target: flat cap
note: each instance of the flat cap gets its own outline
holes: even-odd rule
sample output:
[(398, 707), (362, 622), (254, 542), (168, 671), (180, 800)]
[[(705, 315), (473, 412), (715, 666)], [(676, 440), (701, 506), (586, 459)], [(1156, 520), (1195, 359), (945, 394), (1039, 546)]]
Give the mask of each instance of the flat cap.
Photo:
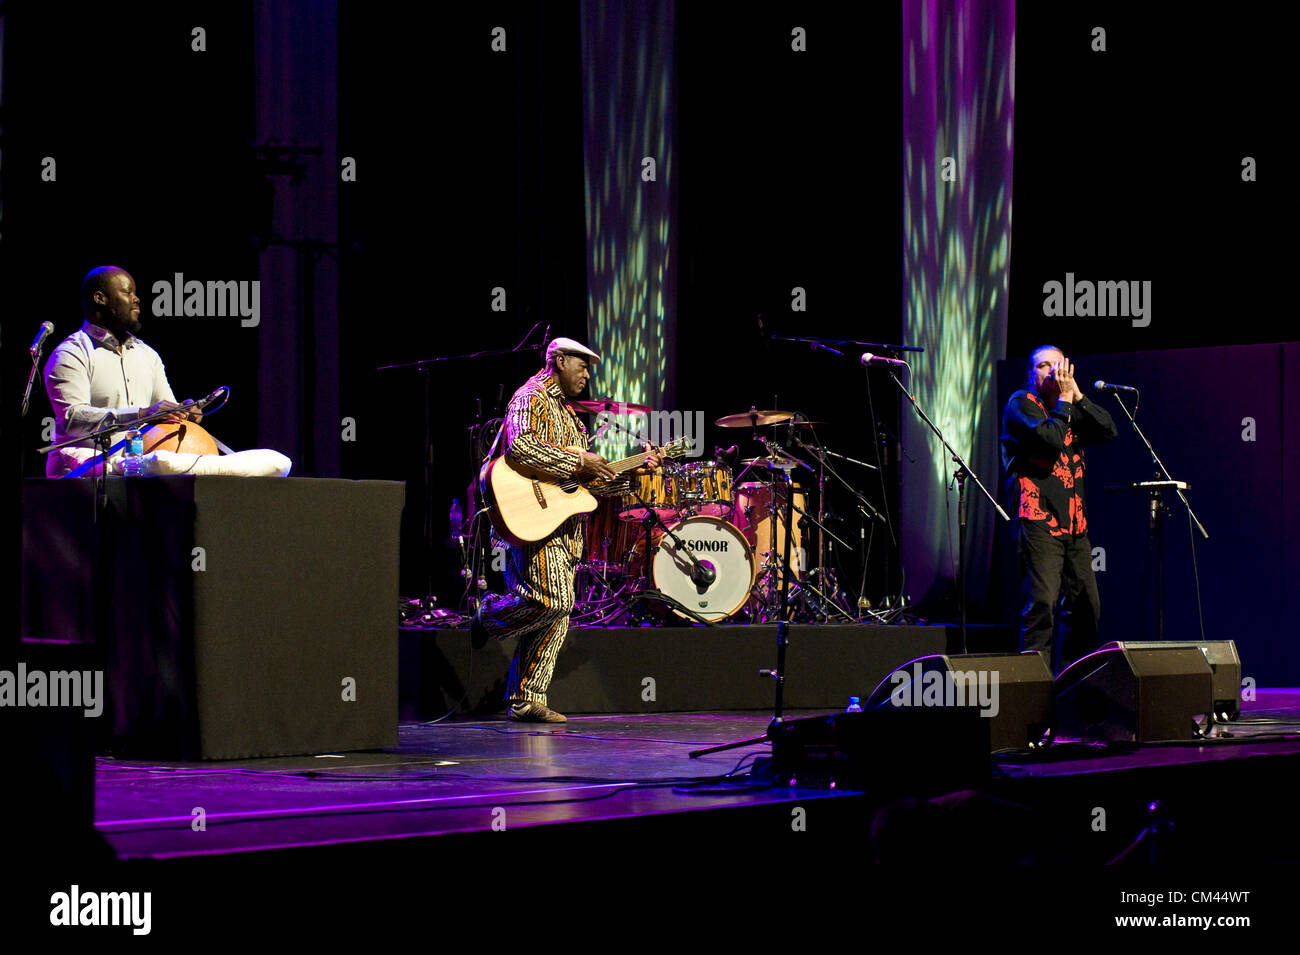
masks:
[(570, 338), (561, 337), (553, 340), (548, 344), (546, 351), (546, 362), (548, 366), (553, 363), (555, 356), (559, 354), (567, 354), (580, 356), (591, 362), (599, 361), (599, 355), (580, 343)]

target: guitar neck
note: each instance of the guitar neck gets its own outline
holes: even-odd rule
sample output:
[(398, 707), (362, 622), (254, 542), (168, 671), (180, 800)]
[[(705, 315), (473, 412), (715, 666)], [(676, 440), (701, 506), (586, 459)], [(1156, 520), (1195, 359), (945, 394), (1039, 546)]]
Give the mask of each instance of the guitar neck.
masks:
[(648, 452), (642, 452), (627, 458), (609, 464), (610, 468), (616, 472), (621, 473), (633, 470), (641, 466), (645, 462)]

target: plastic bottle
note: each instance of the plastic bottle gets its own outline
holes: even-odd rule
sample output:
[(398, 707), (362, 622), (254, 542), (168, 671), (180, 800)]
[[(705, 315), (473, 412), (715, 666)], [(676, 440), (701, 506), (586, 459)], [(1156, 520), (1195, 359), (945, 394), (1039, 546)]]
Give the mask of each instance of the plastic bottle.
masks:
[(846, 712), (853, 713), (858, 713), (863, 712), (859, 697), (855, 696), (851, 696), (849, 702)]
[(461, 512), (460, 502), (458, 498), (454, 498), (450, 509), (449, 518), (450, 536), (454, 539), (463, 533), (463, 516)]
[(137, 477), (143, 475), (143, 433), (137, 429), (128, 432), (126, 449), (124, 455), (122, 467), (122, 473), (124, 477)]

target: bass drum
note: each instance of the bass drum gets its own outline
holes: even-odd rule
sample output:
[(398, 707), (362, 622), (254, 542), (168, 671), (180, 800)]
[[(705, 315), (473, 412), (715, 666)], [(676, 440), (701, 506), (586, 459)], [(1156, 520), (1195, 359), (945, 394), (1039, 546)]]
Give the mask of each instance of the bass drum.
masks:
[[(652, 566), (655, 588), (710, 622), (722, 621), (736, 614), (748, 602), (755, 579), (756, 565), (753, 551), (741, 531), (732, 524), (717, 517), (697, 516), (678, 523), (671, 528), (682, 544), (703, 566), (714, 571), (715, 577), (709, 584), (698, 583), (692, 576), (694, 566), (686, 554), (678, 552), (678, 544), (666, 534), (659, 540)], [(691, 619), (674, 610), (681, 617)]]

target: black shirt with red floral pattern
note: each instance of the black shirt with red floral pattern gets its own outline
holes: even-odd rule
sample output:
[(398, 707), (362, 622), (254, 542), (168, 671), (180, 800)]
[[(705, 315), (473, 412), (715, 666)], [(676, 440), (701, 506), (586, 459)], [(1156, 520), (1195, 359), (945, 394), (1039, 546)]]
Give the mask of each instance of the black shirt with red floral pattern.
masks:
[(1088, 530), (1085, 504), (1083, 447), (1116, 438), (1118, 432), (1111, 416), (1102, 408), (1085, 397), (1074, 403), (1058, 400), (1050, 412), (1034, 391), (1021, 389), (1010, 398), (1003, 415), (1001, 443), (1004, 469), (1008, 489), (1017, 488), (1019, 496), (1019, 516), (1023, 519), (1044, 523), (1051, 536), (1082, 535)]

